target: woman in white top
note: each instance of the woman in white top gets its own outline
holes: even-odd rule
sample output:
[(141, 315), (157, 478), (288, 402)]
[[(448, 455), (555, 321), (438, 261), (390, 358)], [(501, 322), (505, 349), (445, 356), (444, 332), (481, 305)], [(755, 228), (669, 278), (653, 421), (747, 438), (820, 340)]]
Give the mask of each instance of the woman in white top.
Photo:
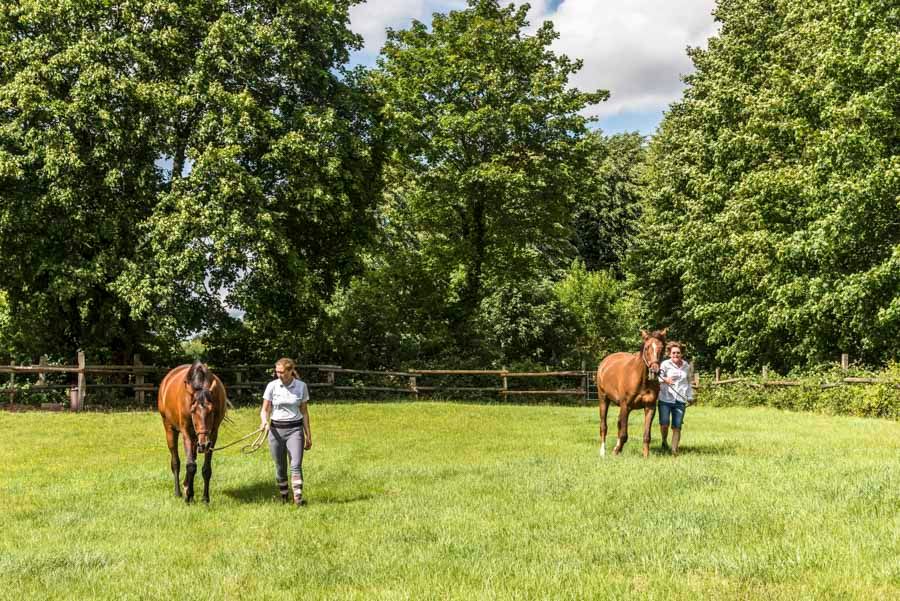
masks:
[[(268, 384), (263, 395), (262, 408), (260, 414), (262, 428), (268, 426), (268, 440), (271, 455), (275, 464), (276, 480), (282, 500), (287, 503), (290, 499), (290, 490), (293, 489), (293, 502), (299, 506), (304, 505), (302, 463), (304, 451), (310, 449), (312, 445), (308, 407), (309, 394), (306, 384), (297, 377), (293, 360), (283, 357), (275, 363), (275, 373), (277, 378)], [(291, 483), (289, 488), (286, 460), (290, 458)]]
[(659, 372), (660, 390), (658, 401), (660, 430), (663, 448), (667, 448), (668, 444), (667, 440), (670, 421), (673, 433), (671, 451), (673, 455), (677, 455), (680, 441), (682, 426), (687, 405), (693, 401), (694, 395), (691, 383), (692, 375), (692, 367), (683, 357), (683, 348), (680, 343), (674, 341), (667, 343), (667, 352), (670, 358), (661, 363)]

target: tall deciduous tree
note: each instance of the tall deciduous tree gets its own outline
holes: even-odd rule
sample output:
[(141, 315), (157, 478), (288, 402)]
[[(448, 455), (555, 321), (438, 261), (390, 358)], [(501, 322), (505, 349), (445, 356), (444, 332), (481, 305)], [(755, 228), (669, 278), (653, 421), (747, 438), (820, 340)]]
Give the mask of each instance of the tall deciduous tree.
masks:
[[(373, 227), (372, 204), (379, 187), (378, 160), (368, 96), (351, 73), (340, 74), (359, 38), (347, 29), (350, 0), (247, 1), (195, 0), (173, 3), (138, 0), (117, 2), (27, 1), (3, 5), (0, 21), (0, 181), (5, 199), (0, 210), (0, 253), (16, 259), (0, 267), (16, 332), (22, 333), (22, 348), (73, 347), (118, 348), (156, 336), (169, 343), (192, 331), (226, 326), (268, 353), (302, 350), (304, 335), (314, 330), (324, 299), (355, 269), (359, 246), (369, 239)], [(228, 308), (245, 311), (244, 323), (229, 322)], [(41, 323), (50, 325), (45, 341), (33, 337)]]
[(136, 41), (140, 24), (124, 5), (111, 7), (108, 2), (27, 1), (0, 4), (0, 257), (0, 286), (6, 293), (9, 317), (2, 330), (7, 350), (34, 358), (42, 353), (72, 357), (77, 348), (127, 351), (146, 340), (146, 324), (132, 318), (127, 304), (111, 285), (129, 258), (135, 255), (135, 227), (150, 215), (160, 178), (155, 164), (162, 141), (156, 84), (143, 76), (149, 62)]
[(569, 78), (582, 64), (551, 52), (550, 46), (557, 35), (548, 21), (532, 35), (526, 35), (528, 5), (502, 7), (494, 0), (470, 0), (467, 9), (434, 15), (431, 28), (417, 21), (405, 31), (390, 31), (373, 79), (383, 104), (383, 114), (394, 152), (388, 195), (391, 215), (405, 219), (408, 230), (414, 233), (414, 250), (430, 268), (430, 277), (443, 284), (451, 329), (462, 339), (475, 337), (472, 328), (483, 301), (492, 293), (566, 267), (571, 254), (568, 226), (577, 179), (582, 177), (588, 154), (586, 120), (581, 110), (608, 97), (605, 91), (585, 93), (568, 86)]
[(843, 350), (874, 364), (899, 355), (892, 334), (900, 325), (900, 19), (900, 6), (886, 0), (815, 0), (799, 3), (782, 0), (722, 0), (715, 14), (723, 27), (706, 50), (691, 51), (696, 70), (689, 78), (684, 98), (670, 108), (651, 147), (648, 176), (650, 194), (641, 238), (630, 269), (642, 272), (644, 285), (659, 322), (672, 323), (679, 335), (708, 346), (722, 362), (744, 366), (770, 364), (779, 368), (835, 357)]

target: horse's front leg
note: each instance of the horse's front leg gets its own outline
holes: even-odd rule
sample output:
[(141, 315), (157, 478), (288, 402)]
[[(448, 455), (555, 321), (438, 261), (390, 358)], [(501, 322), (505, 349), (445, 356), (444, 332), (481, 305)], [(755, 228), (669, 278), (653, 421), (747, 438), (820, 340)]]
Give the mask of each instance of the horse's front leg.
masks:
[(613, 451), (614, 455), (619, 455), (628, 439), (628, 420), (630, 412), (630, 406), (626, 403), (620, 404), (618, 426), (617, 443)]
[(652, 425), (655, 414), (655, 405), (645, 407), (644, 420), (643, 445), (643, 457), (648, 458), (651, 439), (651, 433)]
[(194, 496), (194, 480), (197, 469), (196, 447), (195, 443), (187, 433), (183, 435), (186, 458), (186, 472), (184, 482), (185, 503), (192, 503)]
[[(203, 503), (210, 503), (209, 488), (212, 472), (212, 460), (213, 454), (212, 450), (205, 451), (204, 464), (202, 470), (202, 474), (204, 482), (203, 495)], [(210, 434), (209, 447), (211, 449), (215, 448), (215, 444), (217, 436), (216, 433)]]
[(181, 497), (181, 488), (179, 483), (180, 467), (180, 461), (177, 444), (178, 431), (168, 424), (164, 422), (164, 426), (166, 431), (167, 445), (170, 452), (170, 465), (174, 480), (174, 493), (176, 497)]

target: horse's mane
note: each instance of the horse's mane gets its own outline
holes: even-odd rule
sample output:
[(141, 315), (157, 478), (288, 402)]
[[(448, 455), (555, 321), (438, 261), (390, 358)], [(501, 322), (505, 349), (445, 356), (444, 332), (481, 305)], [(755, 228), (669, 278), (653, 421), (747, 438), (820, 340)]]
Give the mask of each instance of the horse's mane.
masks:
[(206, 366), (201, 361), (195, 361), (188, 370), (186, 380), (193, 390), (195, 392), (208, 388), (209, 382), (209, 372)]

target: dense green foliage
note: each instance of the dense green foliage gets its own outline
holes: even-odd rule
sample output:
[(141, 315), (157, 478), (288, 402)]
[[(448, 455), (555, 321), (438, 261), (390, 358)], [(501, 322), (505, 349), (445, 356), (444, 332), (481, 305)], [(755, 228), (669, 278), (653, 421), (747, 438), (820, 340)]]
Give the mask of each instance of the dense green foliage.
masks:
[[(187, 334), (203, 329), (250, 347), (296, 350), (314, 329), (325, 298), (357, 267), (359, 250), (373, 231), (372, 207), (378, 192), (378, 141), (372, 138), (371, 102), (352, 75), (339, 73), (360, 40), (346, 28), (351, 0), (279, 2), (237, 2), (210, 0), (170, 3), (140, 0), (122, 2), (25, 0), (0, 7), (0, 237), (0, 280), (12, 318), (1, 334), (16, 353), (34, 357), (41, 353), (72, 355), (77, 348), (128, 356), (134, 350), (171, 350)], [(229, 308), (246, 312), (241, 323), (228, 316)]]
[(570, 195), (586, 157), (587, 120), (578, 112), (606, 98), (607, 92), (583, 93), (567, 86), (569, 78), (581, 65), (548, 49), (557, 35), (548, 21), (532, 36), (523, 36), (528, 6), (501, 8), (496, 0), (472, 0), (468, 9), (435, 16), (430, 29), (418, 22), (408, 30), (390, 32), (373, 80), (384, 104), (383, 110), (397, 164), (389, 192), (413, 222), (405, 225), (417, 236), (423, 255), (440, 263), (450, 284), (460, 325), (473, 316), (489, 290), (548, 272), (568, 237), (565, 227), (572, 204)]
[(0, 258), (0, 281), (13, 319), (5, 324), (2, 334), (8, 345), (25, 354), (64, 353), (71, 356), (79, 346), (129, 353), (146, 339), (146, 324), (133, 319), (127, 303), (114, 290), (113, 282), (135, 253), (135, 227), (150, 215), (159, 177), (154, 162), (158, 157), (161, 134), (153, 124), (160, 119), (160, 107), (152, 98), (159, 91), (144, 71), (151, 60), (142, 44), (142, 21), (127, 8), (112, 12), (107, 2), (28, 1), (0, 4)]
[(671, 107), (651, 145), (647, 181), (647, 212), (630, 268), (640, 274), (654, 322), (672, 324), (674, 334), (694, 342), (698, 351), (726, 365), (784, 367), (833, 359), (843, 350), (876, 365), (900, 356), (894, 333), (900, 328), (900, 26), (900, 6), (886, 0), (816, 0), (802, 3), (779, 0), (721, 0), (715, 13), (722, 29), (705, 50), (690, 51), (697, 71), (688, 77), (684, 98)]
[(557, 33), (550, 22), (530, 30), (526, 7), (481, 0), (388, 35), (376, 68), (348, 70), (349, 52), (362, 41), (348, 29), (348, 10), (358, 0), (184, 1), (25, 0), (0, 7), (0, 356), (35, 361), (41, 353), (68, 362), (80, 347), (97, 359), (129, 360), (133, 352), (163, 363), (185, 354), (184, 340), (199, 340), (187, 350), (219, 363), (269, 360), (281, 354), (357, 367), (459, 366), (574, 366), (635, 345), (638, 326), (669, 329), (705, 366), (787, 369), (833, 361), (843, 351), (877, 368), (900, 356), (891, 335), (900, 325), (900, 10), (888, 0), (720, 0), (715, 13), (722, 27), (706, 48), (689, 51), (696, 67), (681, 100), (672, 105), (648, 148), (638, 133), (606, 137), (584, 115), (608, 94), (569, 86), (582, 63), (552, 50)]
[[(287, 598), (320, 599), (767, 599), (772, 601), (896, 599), (900, 594), (896, 528), (900, 501), (900, 462), (884, 460), (900, 452), (900, 424), (888, 421), (792, 414), (768, 409), (694, 407), (688, 411), (681, 456), (676, 459), (659, 452), (657, 431), (649, 460), (630, 442), (621, 458), (597, 458), (597, 408), (529, 407), (410, 403), (317, 405), (310, 408), (315, 444), (303, 461), (308, 505), (301, 511), (277, 503), (271, 461), (264, 451), (247, 456), (226, 449), (215, 457), (210, 506), (188, 506), (172, 496), (168, 456), (158, 416), (150, 413), (84, 414), (0, 413), (0, 430), (18, 435), (0, 440), (0, 569), (3, 573), (2, 600), (239, 599), (278, 600)], [(221, 439), (230, 441), (257, 427), (256, 409), (234, 411), (234, 423), (225, 425)]]
[[(857, 369), (845, 372), (837, 365), (823, 366), (818, 369), (791, 374), (786, 378), (792, 382), (798, 382), (800, 386), (765, 386), (759, 376), (744, 378), (734, 384), (718, 385), (709, 385), (709, 379), (705, 378), (707, 385), (702, 387), (698, 395), (699, 402), (704, 405), (722, 407), (766, 407), (792, 411), (816, 412), (825, 414), (900, 420), (900, 365), (892, 363), (882, 370), (875, 372)], [(877, 380), (877, 383), (841, 383), (847, 376)], [(779, 376), (769, 372), (767, 380), (780, 381)]]
[[(435, 16), (430, 28), (416, 21), (409, 30), (391, 31), (371, 81), (380, 98), (391, 155), (382, 207), (383, 243), (372, 255), (366, 271), (334, 306), (336, 348), (345, 363), (396, 365), (434, 361), (494, 365), (562, 364), (584, 358), (572, 341), (607, 336), (615, 326), (605, 325), (601, 332), (584, 330), (594, 322), (567, 309), (581, 303), (595, 303), (601, 296), (574, 300), (571, 287), (565, 303), (558, 296), (555, 285), (577, 252), (591, 267), (616, 268), (629, 235), (636, 202), (634, 165), (640, 160), (642, 139), (634, 134), (609, 140), (589, 132), (582, 110), (606, 98), (606, 91), (583, 93), (567, 84), (581, 64), (549, 50), (557, 35), (548, 21), (531, 36), (525, 35), (527, 7), (502, 7), (494, 0), (472, 0), (466, 9)], [(613, 315), (614, 295), (607, 294), (600, 309)], [(595, 345), (581, 345), (581, 351), (596, 350)], [(354, 340), (369, 341), (364, 350)]]
[(589, 166), (582, 172), (580, 182), (581, 189), (571, 215), (573, 242), (581, 259), (589, 271), (609, 270), (620, 276), (624, 271), (623, 262), (631, 245), (640, 219), (641, 177), (646, 151), (643, 137), (636, 133), (614, 135), (607, 138), (595, 132), (591, 137), (595, 147), (589, 156)]

